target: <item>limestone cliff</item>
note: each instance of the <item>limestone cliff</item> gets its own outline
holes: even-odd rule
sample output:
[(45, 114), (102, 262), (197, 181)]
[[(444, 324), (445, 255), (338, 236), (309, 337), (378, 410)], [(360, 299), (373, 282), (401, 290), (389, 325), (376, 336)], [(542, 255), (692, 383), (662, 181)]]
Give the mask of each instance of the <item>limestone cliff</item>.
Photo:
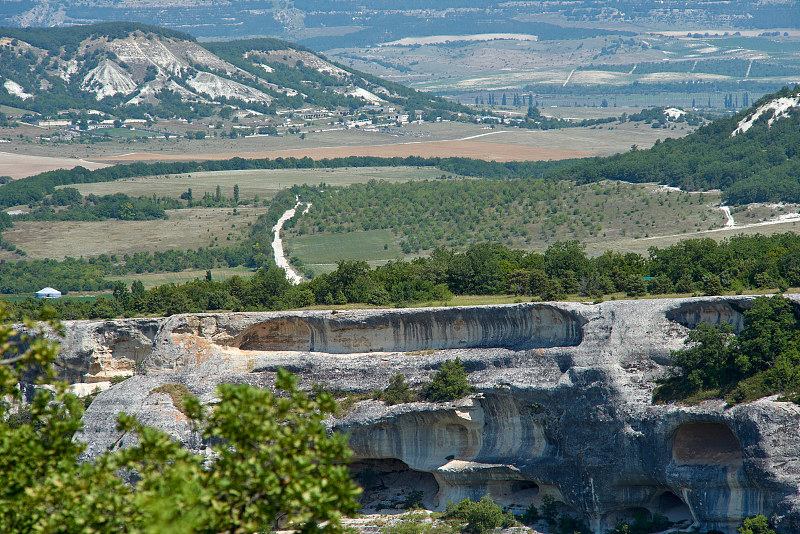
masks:
[(455, 403), (414, 403), (390, 407), (378, 401), (363, 401), (330, 426), (348, 433), (357, 460), (352, 469), (365, 486), (365, 508), (421, 490), (425, 507), (441, 508), (448, 502), (490, 493), (496, 501), (523, 509), (551, 494), (565, 511), (585, 518), (598, 532), (638, 512), (657, 512), (699, 527), (732, 533), (744, 517), (756, 514), (776, 516), (781, 532), (800, 532), (800, 425), (800, 406), (768, 399), (733, 407), (714, 400), (692, 407), (650, 404), (655, 379), (666, 374), (672, 349), (680, 348), (689, 330), (701, 322), (726, 322), (740, 329), (749, 297), (611, 302), (595, 305), (552, 303), (423, 309), (179, 315), (164, 319), (69, 323), (63, 356), (93, 380), (126, 372), (136, 375), (99, 395), (87, 412), (82, 439), (90, 444), (89, 455), (127, 443), (133, 437), (116, 434), (114, 417), (121, 409), (169, 432), (186, 446), (202, 454), (206, 448), (164, 393), (149, 393), (163, 382), (183, 383), (205, 402), (213, 402), (215, 384), (232, 380), (269, 388), (279, 366), (293, 371), (307, 387), (318, 381), (346, 391), (363, 392), (384, 388), (393, 374), (401, 371), (412, 384), (424, 382), (445, 360), (460, 356), (478, 393)]

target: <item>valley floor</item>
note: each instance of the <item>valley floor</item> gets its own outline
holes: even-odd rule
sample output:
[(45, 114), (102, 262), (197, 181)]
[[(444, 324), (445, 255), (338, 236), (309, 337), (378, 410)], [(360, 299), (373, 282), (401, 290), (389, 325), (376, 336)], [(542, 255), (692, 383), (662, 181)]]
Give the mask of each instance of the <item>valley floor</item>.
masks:
[[(261, 136), (236, 139), (209, 138), (204, 140), (169, 139), (157, 138), (133, 142), (108, 141), (89, 144), (57, 144), (33, 142), (16, 137), (20, 133), (27, 135), (41, 134), (40, 129), (23, 132), (21, 128), (0, 131), (0, 138), (9, 133), (13, 135), (11, 142), (2, 144), (1, 150), (15, 155), (14, 160), (6, 160), (0, 174), (20, 178), (50, 169), (81, 165), (87, 166), (150, 160), (157, 161), (174, 160), (225, 159), (238, 156), (247, 158), (304, 157), (321, 158), (354, 155), (393, 156), (407, 156), (411, 155), (448, 157), (457, 156), (498, 161), (558, 159), (608, 155), (628, 151), (633, 144), (643, 149), (649, 147), (658, 139), (682, 137), (694, 129), (684, 124), (668, 129), (655, 129), (643, 124), (630, 123), (548, 130), (527, 130), (515, 128), (490, 128), (485, 125), (449, 122), (414, 124), (403, 128), (404, 135), (356, 130), (324, 131), (320, 129), (303, 130), (305, 138), (295, 135), (285, 137)], [(606, 116), (618, 116), (626, 110), (609, 108)], [(58, 159), (53, 161), (41, 160), (40, 155)], [(81, 163), (80, 159), (91, 159), (93, 163)]]

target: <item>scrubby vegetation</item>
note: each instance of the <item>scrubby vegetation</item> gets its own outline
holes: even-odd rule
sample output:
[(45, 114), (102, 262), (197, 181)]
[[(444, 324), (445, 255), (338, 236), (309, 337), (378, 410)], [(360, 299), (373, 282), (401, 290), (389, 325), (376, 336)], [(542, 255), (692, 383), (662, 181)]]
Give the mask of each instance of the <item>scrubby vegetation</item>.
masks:
[(412, 402), (419, 399), (418, 392), (412, 389), (406, 381), (404, 376), (398, 372), (390, 378), (389, 385), (383, 390), (377, 392), (373, 395), (373, 399), (382, 401), (389, 405), (393, 405), (398, 404)]
[(673, 352), (674, 364), (674, 375), (664, 380), (654, 393), (654, 402), (678, 400), (691, 402), (721, 396), (731, 404), (747, 402), (769, 395), (781, 394), (783, 399), (800, 403), (800, 313), (792, 302), (780, 295), (769, 297), (757, 297), (751, 308), (744, 312), (744, 327), (737, 335), (728, 325), (710, 325), (702, 323), (688, 335), (685, 349)]
[(500, 527), (505, 528), (513, 526), (518, 522), (511, 513), (506, 512), (487, 495), (479, 501), (473, 502), (468, 498), (458, 503), (448, 503), (446, 510), (441, 516), (441, 520), (450, 521), (462, 525), (461, 530), (464, 534), (482, 534)]
[(150, 391), (150, 394), (157, 393), (165, 393), (169, 395), (175, 408), (182, 413), (187, 416), (191, 415), (185, 403), (193, 396), (190, 391), (184, 384), (170, 383), (166, 383)]

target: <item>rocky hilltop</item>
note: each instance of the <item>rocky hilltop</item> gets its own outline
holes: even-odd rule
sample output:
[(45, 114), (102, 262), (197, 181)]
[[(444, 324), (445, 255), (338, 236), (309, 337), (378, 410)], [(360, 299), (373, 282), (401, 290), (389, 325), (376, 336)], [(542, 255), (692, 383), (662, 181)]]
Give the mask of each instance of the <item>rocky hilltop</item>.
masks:
[(800, 463), (798, 459), (800, 406), (770, 398), (732, 407), (718, 400), (696, 406), (652, 405), (653, 380), (668, 373), (670, 351), (681, 347), (688, 331), (702, 321), (742, 326), (742, 313), (752, 303), (749, 297), (619, 301), (594, 305), (555, 303), (421, 309), (177, 315), (169, 318), (70, 323), (62, 354), (75, 369), (74, 381), (99, 381), (126, 374), (136, 374), (99, 395), (87, 411), (82, 439), (89, 444), (88, 455), (128, 444), (136, 437), (118, 434), (114, 417), (120, 410), (137, 415), (142, 421), (165, 430), (189, 448), (203, 454), (207, 448), (166, 394), (152, 391), (164, 383), (180, 383), (210, 404), (217, 383), (234, 381), (270, 388), (279, 366), (295, 372), (303, 384), (325, 383), (331, 388), (356, 393), (385, 388), (391, 375), (401, 371), (412, 384), (424, 382), (445, 360), (460, 356), (478, 393), (453, 403), (410, 403), (390, 407), (379, 401), (362, 401), (330, 425), (349, 434), (356, 459), (353, 469), (365, 486), (364, 506), (370, 511), (420, 490), (424, 506), (439, 510), (448, 502), (490, 494), (496, 501), (522, 509), (551, 495), (565, 513), (581, 516), (598, 532), (638, 513), (661, 513), (682, 524), (732, 533), (747, 515), (775, 516), (780, 532), (800, 532)]

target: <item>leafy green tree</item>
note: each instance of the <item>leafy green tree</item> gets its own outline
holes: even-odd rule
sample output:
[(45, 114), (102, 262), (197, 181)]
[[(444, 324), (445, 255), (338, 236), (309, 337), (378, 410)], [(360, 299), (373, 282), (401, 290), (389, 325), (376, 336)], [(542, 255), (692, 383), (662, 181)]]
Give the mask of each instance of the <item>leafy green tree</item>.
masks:
[(743, 330), (737, 335), (733, 335), (728, 325), (713, 326), (702, 323), (687, 336), (686, 348), (672, 353), (676, 375), (667, 379), (654, 391), (654, 401), (665, 401), (675, 399), (685, 399), (702, 390), (723, 396), (731, 403), (747, 402), (773, 393), (783, 393), (789, 401), (800, 402), (800, 324), (793, 303), (779, 294), (771, 297), (759, 297), (754, 300), (751, 308), (744, 312)]
[[(350, 480), (345, 461), (350, 457), (344, 436), (328, 434), (323, 420), (337, 408), (332, 396), (324, 394), (313, 400), (297, 389), (293, 375), (280, 369), (275, 380), (281, 395), (243, 385), (223, 385), (218, 388), (220, 402), (209, 415), (195, 397), (185, 399), (184, 410), (209, 443), (214, 443), (214, 459), (208, 466), (161, 431), (141, 425), (132, 415), (119, 415), (119, 431), (138, 434), (139, 444), (101, 455), (92, 462), (78, 461), (86, 446), (72, 438), (82, 427), (83, 402), (66, 391), (66, 383), (56, 383), (55, 394), (40, 389), (31, 405), (29, 422), (10, 424), (9, 414), (21, 398), (19, 381), (30, 374), (31, 366), (42, 371), (39, 382), (50, 382), (59, 347), (42, 336), (21, 335), (20, 342), (13, 341), (18, 333), (6, 325), (0, 327), (0, 343), (4, 348), (0, 361), (0, 393), (14, 402), (0, 404), (0, 530), (5, 533), (52, 532), (131, 533), (205, 533), (262, 531), (290, 525), (305, 532), (342, 532), (340, 515), (357, 511), (358, 489)], [(118, 473), (136, 473), (135, 487), (126, 483)], [(7, 312), (0, 308), (0, 325), (7, 322)]]
[(753, 517), (745, 519), (742, 525), (738, 530), (738, 534), (775, 534), (775, 531), (771, 527), (766, 517), (762, 515), (757, 515)]
[(744, 313), (745, 328), (737, 338), (738, 346), (738, 353), (736, 357), (736, 363), (739, 373), (743, 376), (748, 376), (755, 372), (769, 369), (775, 361), (776, 356), (783, 352), (788, 346), (800, 343), (800, 327), (792, 303), (781, 295), (775, 295), (771, 297), (762, 297), (755, 300), (752, 307)]
[(432, 382), (428, 384), (425, 393), (427, 400), (434, 402), (441, 402), (457, 400), (466, 396), (474, 392), (476, 387), (470, 385), (467, 379), (467, 374), (459, 357), (454, 360), (447, 360), (443, 363), (441, 368), (432, 378)]

